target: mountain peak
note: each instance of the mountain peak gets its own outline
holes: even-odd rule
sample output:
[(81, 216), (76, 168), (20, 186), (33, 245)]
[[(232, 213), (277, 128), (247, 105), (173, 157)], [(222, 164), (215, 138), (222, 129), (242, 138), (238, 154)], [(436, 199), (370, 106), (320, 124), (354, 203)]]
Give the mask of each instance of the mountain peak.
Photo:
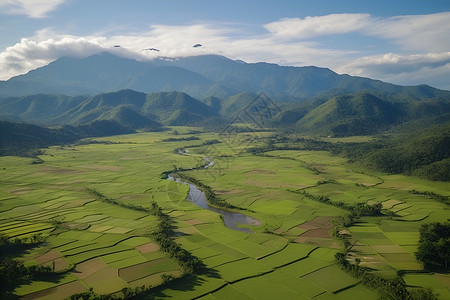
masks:
[(258, 93), (262, 91), (275, 100), (284, 101), (302, 101), (311, 98), (325, 95), (329, 96), (366, 90), (400, 94), (417, 99), (422, 99), (450, 95), (449, 91), (442, 91), (423, 85), (415, 87), (404, 87), (366, 78), (337, 74), (330, 69), (311, 66), (305, 67), (292, 67), (263, 62), (257, 63), (249, 63), (232, 60), (224, 56), (214, 54), (168, 59), (159, 59), (144, 62), (118, 56), (110, 52), (106, 51), (83, 58), (63, 57), (48, 65), (29, 72), (28, 74), (12, 78), (5, 82), (0, 82), (0, 96), (20, 96), (39, 93), (50, 94), (95, 94), (129, 88), (145, 93), (176, 90), (185, 92), (197, 98), (202, 99), (213, 96), (224, 99), (241, 92)]

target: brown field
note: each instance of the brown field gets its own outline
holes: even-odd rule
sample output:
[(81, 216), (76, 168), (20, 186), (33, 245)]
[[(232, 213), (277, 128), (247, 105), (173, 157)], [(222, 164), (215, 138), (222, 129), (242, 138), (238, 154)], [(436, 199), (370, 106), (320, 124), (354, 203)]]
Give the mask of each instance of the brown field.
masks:
[(149, 242), (151, 243), (149, 243), (135, 247), (135, 249), (142, 253), (142, 254), (146, 253), (155, 252), (159, 250), (160, 249), (159, 245)]
[(165, 257), (163, 258), (162, 258), (143, 263), (136, 265), (120, 269), (119, 272), (119, 276), (124, 280), (129, 282), (132, 281), (143, 278), (144, 277), (149, 273), (148, 269), (152, 267), (168, 260), (170, 260), (169, 259)]
[(133, 160), (142, 159), (146, 158), (146, 156), (132, 157), (124, 156), (119, 159), (124, 160)]
[(117, 269), (108, 267), (109, 268), (102, 269), (96, 272), (88, 277), (84, 279), (84, 282), (90, 286), (94, 286), (96, 283), (117, 277), (118, 277), (118, 271)]
[(123, 168), (117, 166), (101, 165), (82, 165), (78, 167), (84, 168), (91, 169), (89, 170), (104, 171), (119, 171)]
[(31, 189), (27, 187), (23, 188), (18, 188), (9, 190), (5, 190), (9, 193), (15, 194), (18, 195), (25, 194), (31, 191)]
[(250, 171), (244, 173), (249, 174), (276, 174), (276, 172), (271, 170), (260, 169), (257, 169)]
[(237, 190), (217, 190), (216, 193), (218, 195), (231, 195), (239, 193), (244, 192), (244, 190), (240, 190), (236, 189)]
[(37, 262), (41, 264), (43, 264), (50, 261), (55, 260), (62, 257), (61, 256), (60, 253), (53, 249), (49, 251), (37, 258), (36, 259)]
[(249, 179), (245, 181), (246, 184), (260, 187), (264, 187), (271, 188), (269, 187), (275, 188), (273, 187), (277, 187), (279, 186), (271, 185), (270, 185), (264, 182), (252, 180)]
[(439, 281), (439, 282), (443, 284), (448, 288), (450, 288), (450, 274), (434, 274), (433, 277)]
[(195, 219), (191, 219), (189, 220), (185, 220), (184, 222), (190, 225), (196, 225), (205, 223), (205, 222)]
[(299, 235), (295, 240), (295, 242), (302, 243), (306, 243), (321, 246), (331, 247), (334, 244), (329, 233), (329, 231), (332, 227), (331, 221), (332, 217), (322, 216), (324, 217), (317, 217), (314, 219), (297, 226), (299, 228), (305, 230), (305, 232)]
[(41, 265), (46, 266), (52, 268), (53, 268), (53, 261), (55, 264), (55, 272), (57, 272), (65, 270), (69, 267), (69, 263), (63, 258), (59, 258), (45, 263)]
[(94, 258), (82, 263), (78, 264), (74, 270), (74, 274), (81, 279), (84, 279), (103, 269), (109, 268), (108, 267), (103, 261), (101, 258)]
[(63, 169), (58, 167), (48, 166), (41, 166), (38, 168), (38, 172), (36, 172), (37, 174), (41, 173), (52, 174), (80, 174), (84, 172), (82, 172), (77, 170), (69, 169)]

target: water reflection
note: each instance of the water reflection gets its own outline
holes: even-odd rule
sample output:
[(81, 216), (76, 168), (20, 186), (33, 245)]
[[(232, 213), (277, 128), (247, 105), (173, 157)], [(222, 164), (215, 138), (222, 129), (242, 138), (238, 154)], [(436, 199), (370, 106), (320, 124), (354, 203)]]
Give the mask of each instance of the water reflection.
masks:
[[(193, 184), (181, 181), (179, 178), (175, 178), (169, 175), (167, 180), (172, 180), (181, 183), (189, 185), (189, 191), (188, 195), (186, 199), (191, 202), (202, 208), (207, 209), (213, 211), (222, 215), (225, 225), (226, 226), (232, 229), (237, 230), (248, 233), (254, 233), (248, 228), (242, 228), (238, 227), (238, 224), (253, 225), (261, 225), (261, 223), (258, 219), (235, 212), (233, 212), (223, 209), (210, 206), (207, 202), (205, 194)], [(215, 163), (210, 160), (208, 166), (209, 166)]]

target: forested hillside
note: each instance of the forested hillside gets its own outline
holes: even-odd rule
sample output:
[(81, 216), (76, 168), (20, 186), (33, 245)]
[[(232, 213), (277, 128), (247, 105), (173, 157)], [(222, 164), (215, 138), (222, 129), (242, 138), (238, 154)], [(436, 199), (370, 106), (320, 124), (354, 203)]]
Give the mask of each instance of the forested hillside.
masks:
[(352, 161), (360, 163), (366, 167), (377, 171), (395, 174), (403, 174), (414, 175), (433, 180), (450, 181), (450, 124), (440, 126), (435, 126), (422, 130), (405, 134), (395, 135), (391, 137), (382, 138), (373, 142), (336, 147), (333, 151), (337, 154), (341, 154), (348, 158)]

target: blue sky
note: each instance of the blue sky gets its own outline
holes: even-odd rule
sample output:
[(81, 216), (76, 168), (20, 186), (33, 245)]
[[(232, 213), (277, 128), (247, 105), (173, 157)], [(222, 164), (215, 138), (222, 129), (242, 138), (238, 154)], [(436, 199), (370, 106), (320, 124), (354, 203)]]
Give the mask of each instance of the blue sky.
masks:
[[(384, 1), (346, 0), (312, 1), (292, 0), (226, 1), (204, 0), (126, 0), (0, 0), (0, 79), (3, 80), (49, 63), (61, 56), (86, 56), (103, 51), (110, 51), (118, 55), (139, 60), (149, 60), (159, 56), (171, 57), (210, 54), (217, 54), (250, 62), (266, 61), (282, 65), (303, 66), (312, 65), (331, 68), (334, 72), (367, 77), (404, 85), (429, 84), (436, 87), (450, 90), (450, 0), (396, 0)], [(160, 52), (145, 50), (149, 48), (158, 48)], [(199, 42), (203, 47), (191, 47)]]

